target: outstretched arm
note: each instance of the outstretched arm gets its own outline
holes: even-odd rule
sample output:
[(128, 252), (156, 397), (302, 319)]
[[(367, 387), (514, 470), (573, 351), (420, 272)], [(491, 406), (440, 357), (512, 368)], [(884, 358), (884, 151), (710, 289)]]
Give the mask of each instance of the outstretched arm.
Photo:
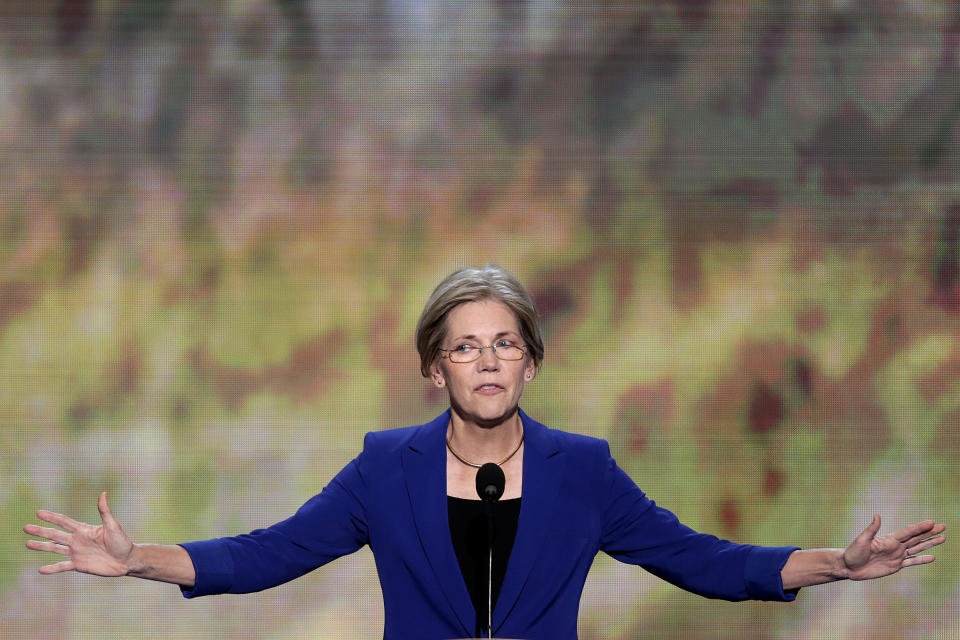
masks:
[(37, 512), (38, 519), (56, 525), (61, 529), (36, 525), (25, 525), (24, 532), (47, 540), (30, 540), (25, 544), (30, 549), (55, 553), (70, 557), (66, 560), (40, 567), (40, 574), (52, 574), (67, 571), (74, 571), (103, 576), (132, 576), (177, 584), (191, 588), (195, 581), (195, 571), (190, 557), (182, 547), (132, 543), (110, 511), (105, 492), (100, 495), (98, 506), (103, 524), (98, 526), (78, 522), (64, 515), (43, 510)]
[(933, 562), (936, 557), (920, 553), (945, 541), (942, 534), (946, 527), (933, 521), (920, 522), (888, 535), (877, 537), (880, 527), (880, 515), (875, 515), (871, 524), (845, 549), (820, 549), (795, 551), (788, 559), (781, 572), (784, 591), (843, 579), (864, 580), (882, 577), (895, 573), (905, 567)]

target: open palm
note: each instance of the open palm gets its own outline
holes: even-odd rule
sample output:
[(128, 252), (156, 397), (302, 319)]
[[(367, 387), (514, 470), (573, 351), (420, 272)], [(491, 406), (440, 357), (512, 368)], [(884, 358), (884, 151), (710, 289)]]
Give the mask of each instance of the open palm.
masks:
[(102, 492), (99, 498), (98, 505), (103, 525), (92, 525), (76, 521), (64, 515), (43, 510), (37, 511), (37, 518), (57, 526), (61, 529), (36, 525), (26, 525), (23, 530), (28, 534), (48, 539), (46, 541), (28, 540), (26, 546), (31, 549), (69, 556), (68, 560), (40, 567), (39, 573), (50, 574), (67, 571), (74, 571), (103, 576), (122, 576), (128, 573), (127, 561), (133, 549), (133, 544), (113, 516), (107, 503), (106, 493)]
[(872, 522), (844, 551), (843, 560), (849, 573), (848, 578), (855, 580), (864, 580), (886, 576), (896, 572), (904, 567), (932, 562), (934, 555), (917, 555), (921, 552), (946, 541), (940, 534), (945, 530), (945, 525), (929, 521), (920, 522), (888, 535), (877, 537), (880, 526), (880, 517), (876, 514)]

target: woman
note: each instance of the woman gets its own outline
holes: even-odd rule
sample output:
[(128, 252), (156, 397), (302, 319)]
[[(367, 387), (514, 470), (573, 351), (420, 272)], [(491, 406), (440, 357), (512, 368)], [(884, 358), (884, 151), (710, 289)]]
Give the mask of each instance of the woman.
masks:
[[(281, 584), (369, 543), (375, 557), (384, 597), (385, 638), (451, 638), (485, 633), (516, 638), (575, 638), (579, 599), (593, 557), (601, 550), (624, 562), (637, 564), (685, 589), (711, 598), (793, 600), (800, 587), (844, 579), (860, 580), (885, 576), (908, 566), (933, 562), (934, 556), (917, 554), (943, 542), (945, 526), (928, 520), (878, 538), (879, 516), (844, 550), (739, 545), (692, 531), (650, 500), (614, 462), (605, 441), (548, 429), (518, 409), (524, 386), (536, 376), (544, 351), (533, 303), (521, 285), (501, 268), (489, 266), (455, 272), (437, 287), (425, 306), (415, 335), (423, 374), (449, 395), (450, 409), (428, 424), (367, 434), (362, 453), (342, 470), (326, 488), (285, 521), (246, 535), (169, 546), (132, 544), (110, 512), (105, 493), (98, 499), (103, 526), (82, 524), (62, 515), (39, 510), (37, 516), (63, 530), (27, 524), (24, 531), (50, 541), (28, 540), (28, 548), (62, 554), (70, 559), (40, 568), (44, 574), (73, 570), (105, 576), (131, 575), (180, 585), (186, 597), (255, 591)], [(498, 463), (506, 477), (501, 503), (496, 503), (492, 594), (486, 593), (487, 524), (475, 490), (477, 468), (488, 461)], [(487, 598), (493, 601), (492, 630), (487, 628)]]

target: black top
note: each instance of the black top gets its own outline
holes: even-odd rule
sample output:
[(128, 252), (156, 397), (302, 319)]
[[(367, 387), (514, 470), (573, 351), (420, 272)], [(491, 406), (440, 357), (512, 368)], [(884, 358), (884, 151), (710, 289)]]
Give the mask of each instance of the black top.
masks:
[[(480, 501), (448, 496), (449, 523), (454, 549), (469, 593), (477, 615), (475, 634), (478, 638), (487, 627), (488, 577), (488, 537), (487, 504)], [(516, 534), (522, 498), (515, 498), (492, 503), (494, 526), (492, 601), (495, 609), (497, 598), (503, 582), (509, 557)]]

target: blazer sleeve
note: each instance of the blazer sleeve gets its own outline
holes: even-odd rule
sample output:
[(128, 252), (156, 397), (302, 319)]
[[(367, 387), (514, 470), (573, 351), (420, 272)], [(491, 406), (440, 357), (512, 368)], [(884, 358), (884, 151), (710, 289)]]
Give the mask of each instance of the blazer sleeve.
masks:
[(699, 533), (681, 523), (673, 513), (656, 505), (617, 465), (609, 453), (609, 446), (604, 443), (606, 448), (605, 482), (606, 492), (600, 548), (620, 561), (641, 566), (655, 575), (681, 588), (706, 597), (737, 601), (746, 599), (792, 601), (796, 596), (796, 590), (784, 591), (780, 572), (790, 554), (799, 547), (768, 547), (738, 544), (706, 534)]
[(342, 469), (320, 493), (309, 500), (292, 516), (267, 528), (255, 530), (248, 534), (180, 544), (188, 553), (195, 567), (196, 579), (192, 589), (181, 589), (186, 598), (223, 593), (247, 593), (263, 590), (292, 580), (339, 557), (353, 552), (369, 542), (366, 507), (365, 452)]

